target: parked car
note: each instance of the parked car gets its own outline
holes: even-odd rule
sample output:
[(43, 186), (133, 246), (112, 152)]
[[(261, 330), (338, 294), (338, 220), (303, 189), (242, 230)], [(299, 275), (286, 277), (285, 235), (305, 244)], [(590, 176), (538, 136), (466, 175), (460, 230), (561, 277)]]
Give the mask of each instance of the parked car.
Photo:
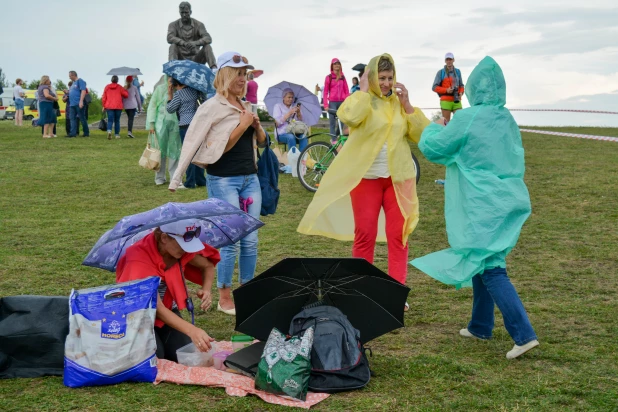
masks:
[[(24, 100), (24, 120), (31, 120), (38, 117), (38, 108), (37, 101), (35, 96), (36, 92), (35, 90), (24, 90), (25, 97)], [(66, 119), (66, 103), (61, 100), (64, 95), (64, 91), (56, 91), (59, 98), (58, 103), (60, 107), (61, 114), (57, 119)], [(11, 96), (11, 105), (6, 108), (5, 119), (15, 119), (15, 107)]]

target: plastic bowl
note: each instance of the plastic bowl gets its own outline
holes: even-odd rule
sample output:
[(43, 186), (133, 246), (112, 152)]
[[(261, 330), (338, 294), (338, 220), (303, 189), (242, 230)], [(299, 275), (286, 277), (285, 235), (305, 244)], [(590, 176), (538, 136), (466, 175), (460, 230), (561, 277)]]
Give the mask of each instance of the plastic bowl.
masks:
[(178, 363), (186, 366), (199, 367), (206, 367), (213, 366), (213, 356), (217, 350), (216, 344), (213, 342), (211, 345), (211, 349), (207, 352), (202, 352), (197, 349), (193, 343), (191, 343), (177, 350)]
[(222, 351), (215, 353), (213, 356), (214, 363), (214, 367), (219, 370), (225, 371), (228, 368), (224, 365), (224, 361), (228, 358), (227, 357), (233, 353), (232, 351)]

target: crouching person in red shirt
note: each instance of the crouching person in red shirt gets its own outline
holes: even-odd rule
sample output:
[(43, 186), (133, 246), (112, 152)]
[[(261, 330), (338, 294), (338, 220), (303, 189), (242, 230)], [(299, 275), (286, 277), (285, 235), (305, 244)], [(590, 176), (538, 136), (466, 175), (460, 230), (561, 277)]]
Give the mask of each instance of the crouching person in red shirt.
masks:
[(128, 248), (125, 254), (118, 263), (116, 277), (118, 283), (155, 276), (161, 277), (156, 313), (155, 330), (157, 349), (156, 354), (159, 359), (165, 359), (177, 362), (176, 350), (192, 342), (203, 352), (210, 350), (213, 339), (203, 330), (182, 318), (179, 310), (188, 309), (191, 313), (193, 309), (190, 302), (186, 282), (188, 280), (201, 286), (197, 294), (201, 301), (200, 308), (207, 311), (212, 302), (211, 289), (215, 273), (215, 267), (220, 259), (219, 251), (199, 240), (201, 228), (197, 220), (190, 219), (163, 225)]

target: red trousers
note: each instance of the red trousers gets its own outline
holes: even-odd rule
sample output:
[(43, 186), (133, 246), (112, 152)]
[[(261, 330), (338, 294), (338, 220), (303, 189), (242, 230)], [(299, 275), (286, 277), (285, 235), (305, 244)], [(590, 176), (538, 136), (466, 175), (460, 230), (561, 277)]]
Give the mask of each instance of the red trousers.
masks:
[(403, 227), (405, 222), (399, 207), (391, 178), (380, 178), (378, 179), (363, 179), (355, 189), (350, 193), (352, 202), (355, 224), (355, 238), (352, 253), (353, 257), (363, 258), (373, 264), (375, 246), (378, 229), (378, 221), (381, 209), (384, 208), (386, 220), (386, 232), (388, 251), (388, 275), (405, 285), (407, 275), (408, 255), (408, 247), (402, 240)]

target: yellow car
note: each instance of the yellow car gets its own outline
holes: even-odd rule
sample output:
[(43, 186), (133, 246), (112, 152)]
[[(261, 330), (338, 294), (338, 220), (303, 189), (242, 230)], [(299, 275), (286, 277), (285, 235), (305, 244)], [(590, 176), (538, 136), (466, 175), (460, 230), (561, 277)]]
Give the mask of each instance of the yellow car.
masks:
[[(38, 117), (38, 109), (35, 90), (23, 90), (25, 95), (24, 100), (24, 113), (23, 120), (31, 120)], [(61, 114), (57, 119), (66, 119), (66, 103), (61, 100), (64, 95), (64, 91), (57, 91), (57, 95), (59, 99), (58, 103), (60, 107)], [(13, 120), (15, 117), (15, 106), (13, 101), (11, 104), (6, 110), (5, 119), (9, 120)]]

